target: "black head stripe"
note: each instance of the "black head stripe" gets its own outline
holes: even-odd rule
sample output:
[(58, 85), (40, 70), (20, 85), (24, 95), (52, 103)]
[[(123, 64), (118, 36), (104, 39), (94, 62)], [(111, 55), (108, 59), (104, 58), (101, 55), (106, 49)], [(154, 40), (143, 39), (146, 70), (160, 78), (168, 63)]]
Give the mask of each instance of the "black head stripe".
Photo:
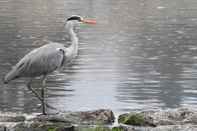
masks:
[(68, 17), (67, 21), (76, 20), (81, 21), (81, 17), (77, 16), (73, 16), (69, 18)]

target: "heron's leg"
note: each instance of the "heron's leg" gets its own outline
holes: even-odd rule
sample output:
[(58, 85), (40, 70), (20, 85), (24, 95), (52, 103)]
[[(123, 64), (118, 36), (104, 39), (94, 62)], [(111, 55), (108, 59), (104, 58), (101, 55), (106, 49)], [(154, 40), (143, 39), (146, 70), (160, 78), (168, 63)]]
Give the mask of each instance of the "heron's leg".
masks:
[(42, 99), (40, 95), (31, 87), (32, 79), (30, 79), (30, 80), (27, 84), (28, 89), (35, 94), (36, 97), (41, 101), (42, 101)]
[[(28, 89), (35, 94), (36, 98), (37, 97), (42, 103), (43, 99), (31, 86), (32, 79), (30, 79), (30, 80), (27, 84)], [(46, 107), (56, 110), (56, 108), (49, 105), (50, 104), (45, 103)]]
[(44, 75), (42, 81), (42, 87), (41, 91), (42, 103), (42, 111), (43, 115), (46, 115), (45, 100), (45, 93), (46, 79), (46, 75)]

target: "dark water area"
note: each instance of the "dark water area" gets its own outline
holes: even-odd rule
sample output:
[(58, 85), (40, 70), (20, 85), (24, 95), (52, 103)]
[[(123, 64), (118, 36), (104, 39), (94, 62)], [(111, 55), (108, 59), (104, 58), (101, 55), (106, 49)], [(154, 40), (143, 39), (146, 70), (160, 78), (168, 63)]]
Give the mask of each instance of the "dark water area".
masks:
[[(78, 35), (80, 44), (79, 49), (79, 55), (72, 65), (59, 72), (54, 73), (49, 76), (47, 80), (47, 102), (61, 110), (70, 111), (88, 110), (102, 108), (109, 108), (117, 112), (125, 112), (133, 110), (160, 109), (182, 107), (197, 107), (197, 22), (197, 0), (111, 0), (7, 0), (0, 0), (0, 76), (1, 78), (28, 52), (33, 49), (42, 46), (33, 42), (45, 38), (53, 41), (64, 42), (64, 38), (65, 32), (63, 27), (65, 19), (71, 15), (76, 14), (86, 17), (94, 18), (99, 22), (93, 26), (81, 25)], [(0, 82), (0, 111), (40, 112), (39, 101), (28, 90), (25, 85), (27, 79), (17, 79), (6, 85)], [(39, 80), (35, 80), (33, 87), (38, 88), (41, 86)]]

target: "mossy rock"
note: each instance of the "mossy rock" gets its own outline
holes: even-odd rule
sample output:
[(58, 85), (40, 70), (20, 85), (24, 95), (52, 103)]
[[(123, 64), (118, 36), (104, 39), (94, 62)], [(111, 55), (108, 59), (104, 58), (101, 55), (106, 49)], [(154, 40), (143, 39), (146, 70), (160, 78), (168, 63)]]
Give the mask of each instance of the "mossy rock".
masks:
[(119, 116), (118, 121), (120, 123), (129, 125), (140, 126), (144, 126), (145, 124), (145, 119), (143, 115), (135, 113), (131, 113), (127, 114), (124, 114)]

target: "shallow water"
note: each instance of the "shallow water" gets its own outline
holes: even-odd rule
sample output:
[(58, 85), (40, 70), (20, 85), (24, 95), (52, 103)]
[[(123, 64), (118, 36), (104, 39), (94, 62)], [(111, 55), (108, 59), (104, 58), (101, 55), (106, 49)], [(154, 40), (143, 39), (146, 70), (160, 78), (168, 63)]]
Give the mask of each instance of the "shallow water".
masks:
[[(119, 1), (111, 0), (88, 0), (84, 1), (72, 0), (33, 0), (0, 0), (0, 7), (0, 77), (2, 78), (18, 60), (31, 50), (42, 45), (32, 43), (43, 38), (59, 42), (64, 42), (64, 37), (65, 33), (63, 27), (65, 18), (73, 14), (79, 14), (86, 17), (95, 18), (99, 23), (94, 26), (81, 25), (80, 30), (78, 34), (80, 42), (79, 55), (72, 65), (59, 72), (52, 74), (48, 77), (47, 84), (48, 103), (55, 106), (60, 110), (73, 111), (86, 110), (102, 108), (109, 108), (117, 112), (125, 112), (133, 110), (143, 110), (150, 109), (171, 108), (191, 106), (196, 108), (197, 100), (197, 47), (196, 43), (197, 39), (197, 0), (123, 0)], [(0, 97), (0, 111), (40, 112), (39, 102), (25, 87), (26, 79), (18, 79), (7, 85), (3, 85), (1, 80)], [(37, 79), (33, 86), (39, 88), (41, 85)]]

